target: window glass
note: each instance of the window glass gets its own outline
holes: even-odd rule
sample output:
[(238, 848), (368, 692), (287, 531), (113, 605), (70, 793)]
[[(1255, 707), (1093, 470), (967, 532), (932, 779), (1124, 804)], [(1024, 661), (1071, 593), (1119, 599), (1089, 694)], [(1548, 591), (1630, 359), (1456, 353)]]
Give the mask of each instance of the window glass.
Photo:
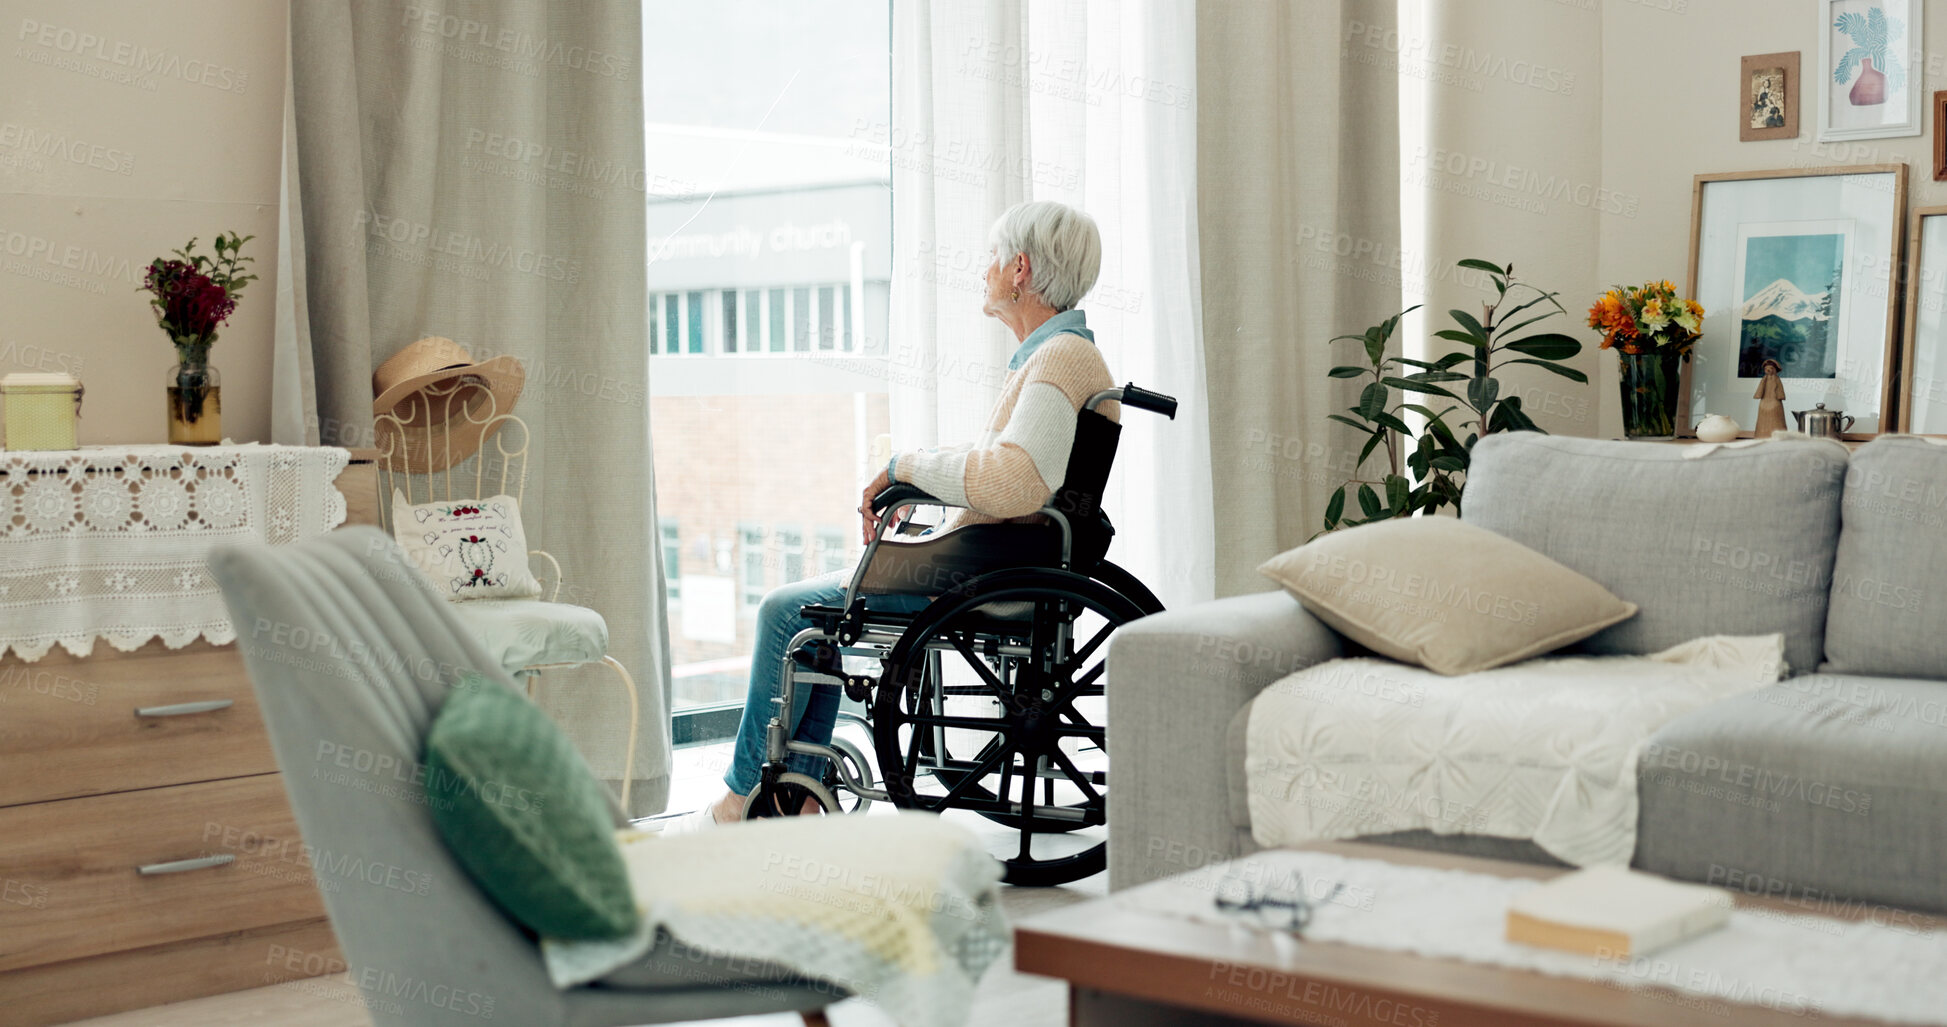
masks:
[[(655, 297), (648, 398), (659, 516), (681, 525), (680, 602), (672, 604), (669, 625), (676, 712), (740, 702), (747, 691), (755, 608), (778, 585), (856, 561), (858, 490), (869, 477), (873, 441), (889, 432), (884, 341), (891, 281), (890, 3), (849, 0), (712, 0), (707, 3), (642, 5), (646, 163), (638, 186), (647, 210), (647, 291)], [(624, 155), (589, 153), (580, 166), (598, 169)], [(627, 188), (589, 177), (573, 188)]]
[(681, 553), (679, 528), (676, 522), (666, 519), (659, 519), (663, 562), (668, 599), (673, 602), (680, 599), (681, 579)]

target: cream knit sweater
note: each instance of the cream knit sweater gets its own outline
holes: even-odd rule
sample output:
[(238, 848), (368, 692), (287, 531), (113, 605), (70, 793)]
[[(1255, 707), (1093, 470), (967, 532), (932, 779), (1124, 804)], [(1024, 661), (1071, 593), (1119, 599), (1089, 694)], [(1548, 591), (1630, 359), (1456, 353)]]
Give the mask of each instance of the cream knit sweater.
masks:
[[(910, 451), (897, 455), (892, 466), (893, 481), (915, 484), (941, 500), (970, 508), (951, 511), (939, 530), (963, 524), (1034, 518), (1064, 480), (1081, 406), (1095, 393), (1113, 387), (1113, 380), (1095, 344), (1078, 335), (1066, 333), (1047, 338), (1004, 382), (986, 429), (975, 443), (938, 449)], [(1119, 403), (1105, 402), (1097, 410), (1119, 422)]]

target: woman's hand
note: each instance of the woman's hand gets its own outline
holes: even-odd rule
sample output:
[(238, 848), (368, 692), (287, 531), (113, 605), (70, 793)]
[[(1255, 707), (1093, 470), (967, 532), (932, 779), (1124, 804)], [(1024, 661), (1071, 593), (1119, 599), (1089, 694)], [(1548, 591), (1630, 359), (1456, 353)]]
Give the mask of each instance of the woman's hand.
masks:
[(872, 511), (873, 498), (890, 486), (891, 482), (886, 470), (882, 469), (864, 489), (859, 509), (862, 519), (862, 543), (869, 546), (878, 530), (881, 517)]

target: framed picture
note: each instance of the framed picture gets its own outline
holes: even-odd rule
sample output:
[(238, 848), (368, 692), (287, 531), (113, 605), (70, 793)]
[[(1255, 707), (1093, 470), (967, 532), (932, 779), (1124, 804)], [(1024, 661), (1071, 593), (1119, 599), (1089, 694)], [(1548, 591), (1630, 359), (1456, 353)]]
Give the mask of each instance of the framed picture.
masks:
[(1905, 327), (1899, 377), (1898, 400), (1901, 430), (1912, 433), (1947, 435), (1947, 205), (1916, 210), (1908, 250), (1910, 264), (1907, 279)]
[(1812, 409), (1817, 402), (1856, 417), (1851, 435), (1865, 437), (1893, 428), (1895, 332), (1900, 301), (1898, 282), (1905, 237), (1906, 164), (1881, 164), (1829, 169), (1802, 169), (1698, 175), (1694, 183), (1688, 291), (1706, 310), (1704, 330), (1683, 373), (1678, 429), (1687, 436), (1705, 414), (1726, 414), (1748, 432), (1756, 424), (1758, 390), (1768, 363), (1777, 363), (1788, 410)]
[(1819, 62), (1814, 80), (1820, 141), (1911, 136), (1923, 131), (1922, 70), (1911, 65), (1920, 48), (1923, 0), (1820, 0)]
[(1798, 134), (1800, 52), (1793, 52), (1746, 56), (1741, 59), (1740, 80), (1741, 100), (1739, 118), (1739, 139), (1749, 141), (1796, 138)]
[(1936, 181), (1947, 180), (1947, 91), (1936, 91), (1933, 95), (1934, 167), (1932, 176)]

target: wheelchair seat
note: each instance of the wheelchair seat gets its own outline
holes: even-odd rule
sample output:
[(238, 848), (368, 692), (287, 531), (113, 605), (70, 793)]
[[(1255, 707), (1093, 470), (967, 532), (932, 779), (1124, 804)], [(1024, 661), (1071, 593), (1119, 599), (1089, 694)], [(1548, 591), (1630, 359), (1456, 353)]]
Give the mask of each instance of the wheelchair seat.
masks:
[(864, 594), (904, 594), (937, 595), (962, 587), (981, 575), (998, 570), (1021, 567), (1061, 567), (1061, 536), (1055, 525), (1043, 523), (1005, 522), (965, 524), (939, 534), (906, 541), (888, 538), (879, 547), (860, 581), (859, 591)]

